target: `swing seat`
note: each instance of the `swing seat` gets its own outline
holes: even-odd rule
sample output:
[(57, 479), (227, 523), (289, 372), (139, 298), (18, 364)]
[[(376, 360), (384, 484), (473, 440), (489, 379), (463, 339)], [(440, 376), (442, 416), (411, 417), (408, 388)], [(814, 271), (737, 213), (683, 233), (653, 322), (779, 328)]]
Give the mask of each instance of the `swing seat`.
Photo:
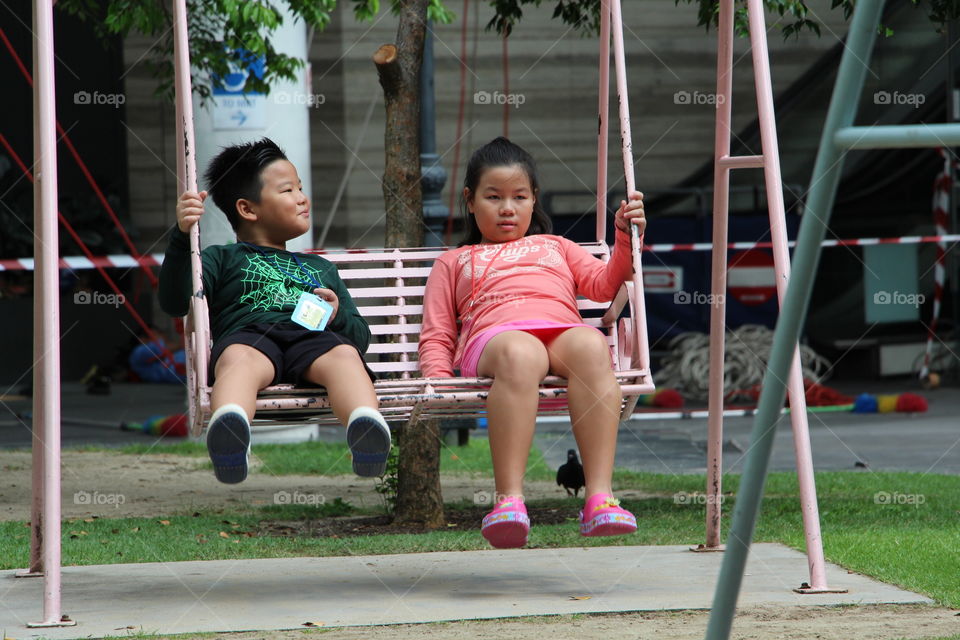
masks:
[[(410, 424), (422, 419), (479, 417), (485, 414), (485, 402), (492, 378), (423, 378), (417, 361), (424, 288), (433, 263), (446, 249), (430, 249), (315, 251), (336, 265), (362, 316), (368, 323), (373, 337), (366, 355), (367, 364), (380, 378), (374, 385), (382, 414), (389, 421)], [(640, 395), (655, 391), (649, 367), (643, 298), (639, 277), (624, 284), (613, 303), (599, 303), (580, 298), (577, 304), (586, 324), (600, 328), (607, 336), (613, 368), (622, 391), (621, 421), (630, 417)], [(191, 434), (199, 437), (210, 416), (210, 386), (205, 383), (210, 351), (207, 310), (204, 298), (194, 296), (185, 328), (190, 357), (188, 376)], [(287, 422), (301, 420), (323, 424), (339, 424), (323, 388), (302, 388), (287, 384), (268, 387), (258, 395), (254, 425), (272, 421)], [(567, 380), (550, 375), (540, 384), (540, 415), (566, 415)], [(605, 261), (609, 259), (609, 247), (603, 242), (580, 244), (592, 255)], [(629, 303), (630, 317), (620, 318), (621, 312)]]
[[(432, 418), (465, 418), (483, 416), (491, 378), (422, 378), (417, 359), (425, 283), (435, 259), (447, 249), (402, 248), (320, 252), (336, 266), (374, 337), (364, 359), (380, 378), (374, 385), (382, 414), (390, 421), (414, 422)], [(580, 299), (577, 304), (585, 323), (601, 329), (607, 337), (613, 368), (622, 391), (621, 422), (632, 414), (640, 395), (655, 391), (650, 371), (641, 265), (642, 238), (635, 227), (630, 230), (633, 273), (610, 305)], [(620, 2), (613, 0), (601, 10), (598, 107), (596, 241), (580, 245), (592, 255), (607, 262), (610, 250), (605, 241), (609, 116), (611, 39), (616, 77), (625, 195), (636, 191)], [(191, 433), (199, 437), (210, 415), (211, 388), (206, 382), (211, 348), (208, 309), (202, 291), (199, 225), (194, 225), (190, 233), (193, 294), (185, 327), (185, 339)], [(197, 181), (186, 19), (176, 22), (176, 100), (178, 183), (180, 190), (197, 191)], [(257, 396), (255, 420), (289, 421), (300, 419), (323, 424), (338, 424), (324, 390), (281, 385), (266, 388)], [(564, 378), (548, 377), (541, 383), (539, 415), (566, 414), (567, 385)], [(629, 317), (620, 318), (621, 312), (629, 303)]]

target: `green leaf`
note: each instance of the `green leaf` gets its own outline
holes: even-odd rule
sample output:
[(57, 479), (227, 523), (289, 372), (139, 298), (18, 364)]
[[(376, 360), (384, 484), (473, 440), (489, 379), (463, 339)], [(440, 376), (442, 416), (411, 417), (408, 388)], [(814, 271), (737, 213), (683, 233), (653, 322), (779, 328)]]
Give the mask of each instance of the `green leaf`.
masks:
[(455, 14), (444, 6), (442, 0), (430, 0), (427, 9), (428, 19), (440, 24), (447, 24), (452, 23), (455, 18)]
[(370, 21), (379, 13), (380, 7), (379, 0), (351, 0), (354, 4), (354, 12), (355, 18), (359, 21)]

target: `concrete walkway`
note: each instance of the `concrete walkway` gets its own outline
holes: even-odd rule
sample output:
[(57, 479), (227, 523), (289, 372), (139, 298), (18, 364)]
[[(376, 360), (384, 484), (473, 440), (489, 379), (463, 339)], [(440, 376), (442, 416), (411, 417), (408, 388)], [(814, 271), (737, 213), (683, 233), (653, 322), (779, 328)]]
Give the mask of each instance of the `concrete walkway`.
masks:
[[(12, 571), (0, 572), (0, 626), (9, 638), (82, 638), (125, 635), (131, 633), (166, 634), (192, 632), (298, 629), (307, 621), (320, 626), (372, 625), (559, 614), (697, 609), (709, 609), (722, 557), (719, 553), (693, 553), (681, 546), (612, 547), (455, 552), (374, 556), (212, 561), (67, 567), (63, 568), (63, 612), (79, 623), (72, 627), (28, 629), (26, 623), (41, 619), (42, 579), (17, 579)], [(801, 595), (791, 591), (808, 575), (805, 555), (777, 544), (758, 544), (753, 547), (739, 601), (741, 607), (760, 605), (793, 606), (898, 603), (931, 603), (930, 599), (827, 565), (830, 587), (850, 589), (846, 594)]]

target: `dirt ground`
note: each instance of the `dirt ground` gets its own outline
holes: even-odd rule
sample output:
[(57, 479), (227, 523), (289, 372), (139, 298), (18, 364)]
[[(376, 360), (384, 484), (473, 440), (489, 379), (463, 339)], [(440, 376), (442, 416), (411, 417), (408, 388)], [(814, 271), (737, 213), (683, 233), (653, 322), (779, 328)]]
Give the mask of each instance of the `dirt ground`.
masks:
[[(308, 476), (272, 476), (254, 471), (242, 485), (229, 486), (217, 483), (210, 469), (202, 469), (203, 459), (169, 455), (138, 456), (108, 452), (65, 452), (62, 457), (63, 515), (66, 519), (91, 516), (110, 517), (174, 515), (204, 508), (235, 508), (239, 506), (273, 504), (276, 492), (322, 494), (328, 501), (339, 497), (355, 506), (372, 507), (382, 504), (372, 481), (351, 476), (317, 478)], [(704, 636), (709, 613), (697, 611), (544, 617), (428, 624), (316, 629), (325, 640), (405, 640), (412, 637), (435, 640), (497, 639), (542, 640), (545, 633), (559, 639), (572, 638), (582, 640), (626, 637), (663, 640), (699, 639)], [(795, 639), (879, 640), (907, 638), (911, 640), (960, 634), (960, 613), (939, 607), (895, 605), (827, 608), (751, 608), (738, 613), (731, 637), (741, 639)], [(30, 516), (30, 453), (0, 452), (0, 520), (28, 520)], [(443, 477), (444, 500), (472, 499), (476, 491), (491, 491), (487, 478)], [(297, 631), (226, 634), (218, 636), (228, 640), (298, 640), (307, 626)], [(559, 488), (550, 482), (529, 483), (526, 493), (533, 498), (561, 496)], [(643, 497), (639, 494), (622, 493), (622, 497)]]
[[(321, 621), (316, 621), (315, 633), (324, 640), (472, 640), (542, 640), (547, 636), (560, 640), (606, 640), (624, 638), (644, 640), (701, 640), (704, 636), (710, 614), (705, 611), (682, 611), (543, 617), (388, 626), (324, 628)], [(960, 633), (960, 619), (955, 611), (925, 606), (886, 605), (855, 607), (804, 607), (778, 608), (758, 607), (738, 611), (730, 637), (735, 640), (892, 640), (905, 638), (913, 640), (951, 636)], [(197, 636), (177, 636), (177, 640), (264, 640), (303, 640), (308, 625), (301, 630), (238, 633)]]
[[(267, 505), (276, 503), (275, 495), (283, 491), (290, 495), (321, 496), (329, 503), (338, 497), (356, 507), (371, 508), (382, 505), (382, 499), (375, 489), (375, 481), (354, 476), (327, 476), (323, 477), (292, 475), (275, 476), (257, 471), (258, 463), (253, 458), (251, 475), (240, 485), (225, 485), (216, 481), (210, 468), (201, 468), (207, 459), (163, 454), (141, 456), (108, 452), (88, 452), (64, 451), (62, 459), (62, 514), (64, 518), (90, 517), (126, 517), (172, 515), (219, 507), (229, 509), (247, 505)], [(0, 451), (0, 520), (30, 520), (31, 457), (29, 453)], [(443, 476), (442, 485), (444, 501), (473, 500), (476, 492), (493, 492), (491, 479), (459, 476)], [(528, 482), (525, 493), (531, 498), (560, 497), (566, 494), (552, 482)], [(622, 498), (644, 497), (641, 492), (620, 492)]]

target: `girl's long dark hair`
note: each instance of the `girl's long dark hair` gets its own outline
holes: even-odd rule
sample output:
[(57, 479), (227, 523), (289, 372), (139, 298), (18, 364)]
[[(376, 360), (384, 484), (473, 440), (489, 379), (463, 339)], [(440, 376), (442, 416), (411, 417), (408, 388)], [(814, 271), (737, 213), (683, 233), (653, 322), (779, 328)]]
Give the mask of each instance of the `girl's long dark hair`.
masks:
[[(524, 149), (504, 137), (498, 137), (474, 151), (467, 166), (463, 186), (470, 191), (471, 197), (475, 197), (478, 184), (483, 173), (490, 168), (518, 165), (524, 170), (528, 177), (535, 200), (530, 225), (525, 235), (546, 234), (552, 233), (552, 221), (543, 209), (539, 195), (540, 190), (535, 161)], [(465, 198), (461, 197), (461, 208), (464, 219), (465, 236), (458, 246), (479, 244), (484, 240), (476, 221), (475, 216), (470, 214)]]

